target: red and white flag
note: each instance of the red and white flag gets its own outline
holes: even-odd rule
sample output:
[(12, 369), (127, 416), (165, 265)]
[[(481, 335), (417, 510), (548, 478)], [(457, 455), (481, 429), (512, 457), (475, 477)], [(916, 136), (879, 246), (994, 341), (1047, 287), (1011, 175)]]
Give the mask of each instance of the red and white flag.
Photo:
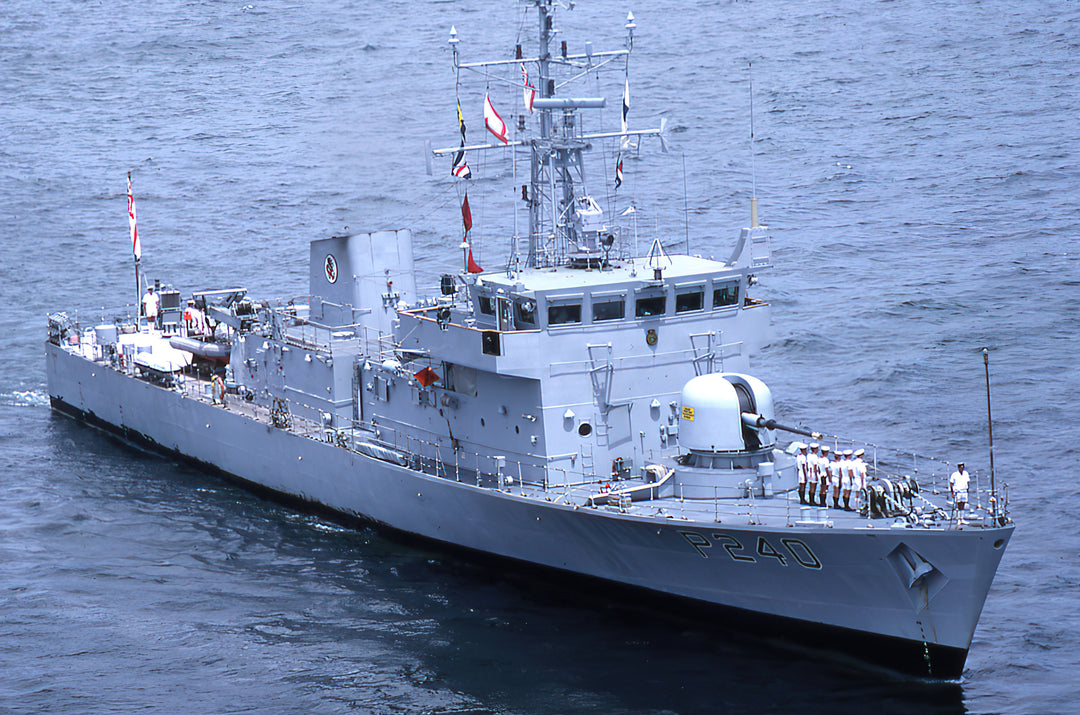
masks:
[(630, 110), (630, 93), (628, 79), (627, 77), (624, 84), (624, 90), (622, 98), (621, 132), (626, 133), (628, 126), (627, 122), (628, 114)]
[(136, 210), (131, 183), (130, 172), (128, 172), (127, 179), (127, 198), (129, 226), (134, 258), (138, 262), (141, 258), (141, 243), (138, 234), (136, 216)]
[(467, 238), (468, 233), (472, 228), (473, 223), (472, 222), (471, 210), (468, 199), (467, 190), (465, 193), (463, 202), (461, 208), (465, 237)]
[(530, 113), (534, 111), (533, 107), (533, 103), (535, 96), (535, 89), (530, 80), (527, 68), (524, 62), (520, 64), (523, 81), (524, 101), (525, 106)]
[(508, 144), (507, 128), (505, 123), (496, 111), (491, 102), (488, 94), (486, 92), (484, 103), (484, 120), (486, 128), (503, 144)]

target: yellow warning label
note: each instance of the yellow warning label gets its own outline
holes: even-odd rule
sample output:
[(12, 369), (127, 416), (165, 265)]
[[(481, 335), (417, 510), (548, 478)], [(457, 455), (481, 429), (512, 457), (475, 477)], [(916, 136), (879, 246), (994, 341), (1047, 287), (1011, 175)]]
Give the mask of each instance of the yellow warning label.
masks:
[(684, 420), (690, 421), (694, 421), (694, 408), (687, 406), (683, 406), (681, 415)]

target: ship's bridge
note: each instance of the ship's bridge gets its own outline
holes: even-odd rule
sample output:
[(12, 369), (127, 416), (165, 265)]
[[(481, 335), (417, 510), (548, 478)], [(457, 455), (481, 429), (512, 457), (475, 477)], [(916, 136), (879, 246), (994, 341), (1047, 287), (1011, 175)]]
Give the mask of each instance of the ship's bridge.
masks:
[(661, 265), (646, 259), (627, 261), (615, 266), (588, 270), (565, 267), (524, 271), (514, 274), (483, 274), (470, 288), (470, 298), (477, 327), (506, 331), (531, 330), (588, 324), (602, 324), (614, 327), (616, 321), (644, 321), (673, 317), (707, 316), (713, 311), (734, 309), (757, 304), (747, 296), (747, 286), (753, 279), (746, 271), (721, 262), (694, 256), (674, 255), (664, 257)]

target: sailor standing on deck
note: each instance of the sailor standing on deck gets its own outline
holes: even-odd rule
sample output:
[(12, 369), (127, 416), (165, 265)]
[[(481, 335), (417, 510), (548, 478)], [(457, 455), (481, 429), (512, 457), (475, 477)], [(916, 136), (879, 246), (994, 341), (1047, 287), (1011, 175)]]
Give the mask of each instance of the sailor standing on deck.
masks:
[(860, 501), (867, 486), (867, 466), (863, 460), (865, 450), (860, 448), (854, 452), (853, 467), (853, 482), (852, 486), (855, 494), (855, 510), (860, 509)]
[(853, 450), (844, 450), (841, 462), (841, 485), (844, 505), (843, 509), (851, 512), (850, 499), (853, 481)]
[(810, 444), (810, 454), (808, 458), (808, 476), (809, 504), (817, 504), (817, 489), (819, 478), (819, 466), (820, 458), (819, 449), (820, 445), (816, 442)]
[(957, 510), (962, 514), (966, 507), (968, 499), (968, 488), (970, 477), (968, 473), (965, 469), (965, 464), (961, 461), (957, 466), (957, 470), (950, 476), (949, 485)]
[(818, 494), (820, 506), (827, 506), (827, 499), (829, 491), (831, 468), (831, 463), (829, 457), (830, 447), (827, 445), (822, 445), (820, 449)]
[(142, 306), (143, 314), (147, 321), (157, 327), (157, 322), (159, 311), (159, 303), (158, 296), (154, 294), (154, 290), (152, 286), (148, 286), (147, 291), (142, 300)]
[(840, 509), (841, 475), (843, 467), (842, 458), (842, 452), (838, 449), (833, 451), (833, 460), (830, 464), (829, 475), (832, 492), (833, 508)]
[(806, 444), (802, 444), (796, 457), (796, 466), (798, 477), (798, 491), (800, 499), (800, 504), (806, 504), (806, 489), (809, 472), (809, 457), (807, 453), (808, 448)]
[(189, 336), (201, 336), (205, 333), (206, 325), (205, 316), (202, 311), (197, 308), (193, 300), (189, 300), (183, 314), (184, 325)]

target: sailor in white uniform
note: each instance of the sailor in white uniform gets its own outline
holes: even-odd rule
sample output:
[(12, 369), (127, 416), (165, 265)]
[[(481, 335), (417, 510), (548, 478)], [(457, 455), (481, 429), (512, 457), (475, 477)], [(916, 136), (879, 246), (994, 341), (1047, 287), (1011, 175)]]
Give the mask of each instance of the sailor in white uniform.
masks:
[(833, 460), (829, 467), (830, 482), (832, 487), (832, 493), (833, 507), (839, 510), (840, 506), (841, 480), (841, 475), (843, 467), (841, 451), (838, 449), (833, 452)]
[(810, 453), (808, 457), (808, 502), (811, 504), (816, 504), (816, 499), (818, 476), (819, 449), (820, 445), (816, 442), (810, 444)]
[(158, 296), (154, 294), (154, 290), (152, 286), (148, 286), (147, 291), (142, 300), (142, 305), (143, 313), (148, 322), (152, 324), (156, 327), (159, 310), (159, 301)]
[(806, 504), (806, 490), (809, 474), (810, 462), (810, 458), (807, 452), (808, 448), (806, 444), (802, 444), (796, 456), (796, 466), (798, 477), (798, 491), (800, 500), (800, 504)]
[(196, 307), (193, 300), (189, 300), (186, 308), (183, 313), (183, 322), (189, 336), (201, 336), (205, 333), (206, 327), (206, 321), (205, 316), (201, 310)]
[(818, 486), (819, 506), (826, 506), (829, 489), (830, 479), (830, 464), (829, 455), (830, 447), (827, 445), (821, 445), (818, 466), (818, 475), (819, 479)]
[(968, 499), (968, 489), (970, 478), (969, 474), (965, 469), (965, 464), (961, 461), (957, 466), (957, 470), (950, 476), (949, 483), (949, 487), (955, 503), (957, 510), (962, 514), (966, 507)]
[(867, 464), (862, 460), (866, 450), (860, 448), (854, 452), (852, 466), (853, 464), (853, 481), (852, 486), (855, 496), (855, 510), (860, 509), (860, 501), (867, 486)]
[(844, 506), (844, 510), (851, 511), (850, 500), (853, 482), (853, 450), (844, 450), (842, 459), (840, 460), (841, 468), (841, 486)]

